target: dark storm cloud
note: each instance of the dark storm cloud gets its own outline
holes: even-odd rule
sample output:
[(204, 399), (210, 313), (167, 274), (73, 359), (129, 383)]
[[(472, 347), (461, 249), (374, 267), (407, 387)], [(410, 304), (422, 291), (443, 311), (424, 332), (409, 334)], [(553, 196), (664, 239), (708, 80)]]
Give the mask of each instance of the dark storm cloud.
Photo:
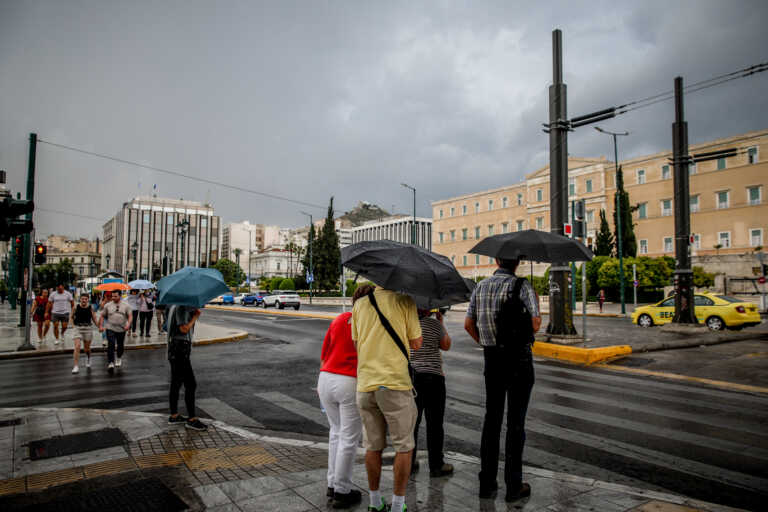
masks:
[[(562, 28), (571, 117), (671, 89), (674, 76), (682, 75), (688, 83), (765, 60), (768, 37), (763, 29), (768, 9), (763, 2), (570, 2), (533, 5), (526, 2), (331, 2), (219, 2), (6, 2), (0, 3), (0, 166), (9, 172), (12, 189), (23, 190), (28, 131), (37, 131), (41, 138), (321, 205), (333, 194), (342, 210), (363, 199), (403, 211), (410, 210), (410, 193), (399, 185), (402, 180), (418, 188), (418, 214), (430, 215), (429, 201), (513, 183), (548, 162), (548, 141), (540, 126), (547, 118), (547, 88), (551, 81), (551, 29)], [(149, 193), (156, 182), (160, 195), (212, 201), (224, 219), (295, 225), (303, 222), (299, 206), (197, 183), (42, 145), (39, 152), (38, 205), (105, 219), (134, 194)], [(686, 105), (692, 143), (766, 127), (768, 77), (758, 76), (688, 95)], [(671, 142), (672, 104), (668, 101), (606, 122), (604, 127), (632, 131), (620, 148), (624, 158), (667, 149)], [(40, 212), (36, 222), (44, 232), (99, 235), (100, 222)], [(611, 155), (611, 142), (587, 126), (570, 135), (569, 152), (581, 156)]]

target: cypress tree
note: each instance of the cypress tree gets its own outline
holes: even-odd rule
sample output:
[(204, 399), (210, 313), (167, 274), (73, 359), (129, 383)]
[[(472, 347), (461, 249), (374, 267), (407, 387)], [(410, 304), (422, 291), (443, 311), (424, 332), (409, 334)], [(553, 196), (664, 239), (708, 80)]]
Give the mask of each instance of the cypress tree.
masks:
[(614, 238), (606, 218), (605, 209), (600, 209), (600, 225), (598, 233), (596, 237), (595, 251), (594, 252), (596, 256), (609, 256), (613, 253), (614, 247)]
[(327, 290), (336, 288), (339, 284), (341, 258), (340, 253), (338, 236), (335, 229), (333, 202), (333, 196), (330, 200), (325, 221), (317, 241), (315, 259), (315, 276), (318, 284), (318, 288)]
[[(622, 236), (622, 252), (624, 257), (636, 257), (637, 253), (637, 245), (632, 218), (632, 213), (635, 209), (630, 207), (629, 195), (624, 188), (624, 184), (622, 167), (619, 166), (616, 177), (616, 182), (617, 192), (614, 198), (614, 233), (616, 233), (620, 221)], [(617, 218), (616, 212), (617, 198), (619, 202), (621, 213), (621, 219)], [(616, 247), (618, 252), (618, 237), (614, 235), (616, 242)]]

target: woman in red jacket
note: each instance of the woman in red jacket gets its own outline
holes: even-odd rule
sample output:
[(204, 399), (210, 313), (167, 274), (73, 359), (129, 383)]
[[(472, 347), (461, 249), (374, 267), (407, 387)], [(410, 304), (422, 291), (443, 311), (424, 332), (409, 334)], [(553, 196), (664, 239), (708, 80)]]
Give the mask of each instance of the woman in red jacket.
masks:
[[(333, 508), (346, 508), (361, 502), (361, 492), (353, 488), (351, 479), (355, 456), (362, 432), (361, 421), (356, 402), (357, 353), (351, 334), (351, 313), (347, 312), (336, 317), (332, 322), (325, 336), (321, 354), (321, 365), (317, 388), (321, 403), (326, 413), (330, 425), (328, 463), (328, 498), (333, 498)], [(374, 289), (369, 285), (364, 285), (357, 288), (352, 303)]]

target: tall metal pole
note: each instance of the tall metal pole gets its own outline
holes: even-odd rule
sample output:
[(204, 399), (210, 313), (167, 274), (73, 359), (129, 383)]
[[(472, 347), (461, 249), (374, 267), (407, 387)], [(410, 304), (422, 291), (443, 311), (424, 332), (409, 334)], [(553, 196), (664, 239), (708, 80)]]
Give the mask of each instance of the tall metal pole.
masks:
[(314, 273), (313, 268), (313, 239), (314, 237), (313, 218), (312, 214), (308, 213), (302, 211), (301, 214), (308, 216), (310, 220), (309, 243), (309, 273), (312, 279), (309, 283), (310, 287), (310, 305), (312, 304), (313, 292)]
[(683, 77), (676, 77), (674, 81), (675, 101), (675, 122), (672, 128), (673, 136), (674, 185), (675, 231), (676, 268), (674, 272), (675, 302), (675, 313), (672, 322), (698, 324), (695, 314), (694, 305), (693, 275), (691, 267), (689, 248), (690, 242), (690, 223), (689, 164), (687, 124), (684, 120), (683, 95)]
[[(26, 288), (25, 295), (31, 293), (33, 280), (33, 252), (32, 243), (29, 243), (27, 258), (29, 259), (27, 281), (23, 284)], [(31, 343), (31, 322), (28, 318), (24, 325), (24, 343), (17, 348), (18, 351), (35, 350), (34, 346)], [(35, 232), (34, 229), (29, 235), (33, 241)], [(26, 298), (23, 302), (24, 306), (26, 303)], [(22, 305), (22, 312), (25, 309)]]
[[(567, 136), (568, 130), (566, 97), (567, 89), (562, 79), (562, 32), (557, 29), (552, 32), (553, 52), (553, 83), (549, 89), (550, 176), (550, 231), (555, 234), (564, 235), (563, 228), (567, 210), (567, 176), (568, 172), (567, 149)], [(566, 262), (555, 262), (550, 269), (550, 322), (547, 328), (547, 334), (564, 335), (577, 334), (573, 322), (571, 305), (566, 295), (568, 290), (567, 273), (570, 269)]]
[[(31, 289), (27, 290), (27, 284), (24, 280), (24, 268), (28, 268), (29, 276), (31, 278), (32, 271), (31, 267), (32, 261), (30, 257), (32, 244), (31, 239), (32, 235), (28, 233), (22, 236), (22, 240), (23, 244), (21, 250), (23, 255), (22, 260), (22, 266), (18, 270), (19, 272), (18, 281), (21, 285), (20, 326), (28, 326), (31, 320), (27, 318), (27, 297)], [(29, 139), (30, 143), (29, 149), (28, 168), (26, 195), (26, 199), (30, 201), (34, 201), (34, 193), (36, 162), (36, 155), (37, 133), (30, 133)], [(33, 211), (25, 215), (27, 220), (33, 221)], [(26, 347), (27, 341), (22, 347)]]
[(411, 239), (411, 243), (415, 245), (416, 243), (416, 188), (404, 183), (401, 183), (402, 186), (409, 189), (413, 192), (413, 215), (412, 220)]

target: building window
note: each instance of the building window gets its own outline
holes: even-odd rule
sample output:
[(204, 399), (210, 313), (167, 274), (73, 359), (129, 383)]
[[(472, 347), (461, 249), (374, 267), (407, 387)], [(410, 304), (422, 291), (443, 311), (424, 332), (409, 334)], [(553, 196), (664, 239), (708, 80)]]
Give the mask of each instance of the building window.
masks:
[(717, 159), (717, 170), (722, 170), (726, 168), (726, 159), (723, 157)]
[(468, 230), (467, 228), (463, 228), (462, 231), (462, 240), (467, 240), (468, 238)]
[(501, 224), (502, 228), (502, 233), (507, 233), (508, 231), (508, 224), (509, 223), (505, 222)]
[(691, 213), (698, 212), (699, 210), (699, 195), (692, 195), (694, 196), (690, 196), (690, 211)]
[(758, 148), (755, 146), (748, 148), (747, 152), (748, 158), (748, 162), (749, 164), (753, 164), (757, 163), (758, 159)]
[(145, 224), (149, 224), (150, 222), (150, 214), (148, 213), (144, 213), (143, 216), (143, 223)]
[(661, 201), (661, 215), (664, 216), (671, 216), (672, 214), (672, 203), (671, 199), (666, 199)]
[(444, 215), (443, 209), (440, 209), (439, 212), (439, 218), (443, 219)]
[(575, 178), (570, 178), (569, 181), (569, 196), (575, 196), (576, 194), (576, 187)]
[(729, 191), (721, 191), (716, 193), (717, 207), (719, 209), (724, 209), (729, 207)]
[(503, 197), (502, 200), (502, 206), (503, 208), (507, 208), (508, 206), (508, 199), (507, 197)]
[(477, 202), (475, 204), (475, 213), (479, 213), (480, 209), (480, 204), (481, 203)]
[(464, 255), (463, 258), (463, 266), (467, 266), (467, 255)]
[(517, 230), (518, 232), (523, 230), (524, 228), (524, 221), (520, 220), (519, 220), (516, 222), (517, 226)]
[(591, 193), (593, 190), (593, 185), (592, 179), (587, 179), (585, 183), (585, 187), (586, 193)]
[(493, 236), (494, 232), (494, 226), (492, 225), (488, 225), (488, 234), (489, 236)]
[(475, 263), (476, 265), (480, 263), (480, 257), (479, 255), (475, 255)]
[(537, 217), (536, 220), (536, 229), (541, 230), (543, 229), (543, 217)]
[(662, 168), (662, 180), (666, 180), (670, 179), (671, 176), (670, 167), (669, 165), (663, 165)]
[(671, 237), (664, 237), (663, 242), (664, 248), (664, 252), (668, 253), (673, 252), (673, 238)]
[(440, 232), (438, 233), (439, 237), (439, 243), (443, 243), (444, 241), (444, 233), (442, 232)]
[(455, 214), (455, 209), (456, 208), (452, 207), (450, 209), (450, 215), (452, 218)]
[(518, 206), (522, 206), (523, 202), (523, 195), (520, 193), (518, 193), (517, 196), (517, 202)]
[(280, 261), (276, 262), (277, 267), (277, 271), (280, 271), (281, 267), (280, 269), (281, 263), (279, 262)]
[(451, 258), (451, 263), (454, 264), (455, 264), (455, 255), (452, 255)]
[(480, 239), (480, 228), (481, 227), (477, 226), (475, 228), (475, 239)]
[(718, 235), (718, 242), (722, 247), (723, 248), (730, 248), (731, 244), (730, 243), (730, 232), (719, 232)]
[(689, 175), (695, 175), (697, 172), (697, 167), (695, 163), (690, 163), (689, 166)]
[(590, 225), (594, 223), (594, 210), (589, 210), (587, 211), (586, 220), (587, 224)]
[(638, 219), (646, 219), (647, 217), (647, 203), (640, 203), (638, 206)]
[(639, 253), (642, 254), (648, 254), (648, 241), (645, 239), (641, 239), (639, 242)]
[(693, 245), (695, 249), (700, 249), (701, 247), (701, 235), (699, 234), (694, 234), (693, 237)]
[(467, 206), (466, 204), (462, 206), (462, 215), (467, 215)]
[(749, 205), (759, 205), (761, 202), (761, 186), (753, 186), (747, 188), (748, 201)]
[(455, 230), (450, 230), (450, 239), (451, 241), (455, 241)]
[(488, 201), (488, 211), (494, 210), (493, 209), (494, 201), (491, 199), (489, 200)]
[(756, 228), (754, 229), (750, 229), (750, 246), (755, 247), (764, 245), (763, 244), (762, 228)]
[(495, 263), (495, 259), (493, 257), (489, 257), (488, 259), (488, 263), (490, 264), (494, 264)]
[(640, 169), (636, 171), (636, 176), (637, 184), (645, 184), (646, 180), (645, 171), (644, 169)]
[(537, 201), (539, 201), (539, 202), (543, 200), (543, 190), (541, 189), (537, 189), (536, 193)]

